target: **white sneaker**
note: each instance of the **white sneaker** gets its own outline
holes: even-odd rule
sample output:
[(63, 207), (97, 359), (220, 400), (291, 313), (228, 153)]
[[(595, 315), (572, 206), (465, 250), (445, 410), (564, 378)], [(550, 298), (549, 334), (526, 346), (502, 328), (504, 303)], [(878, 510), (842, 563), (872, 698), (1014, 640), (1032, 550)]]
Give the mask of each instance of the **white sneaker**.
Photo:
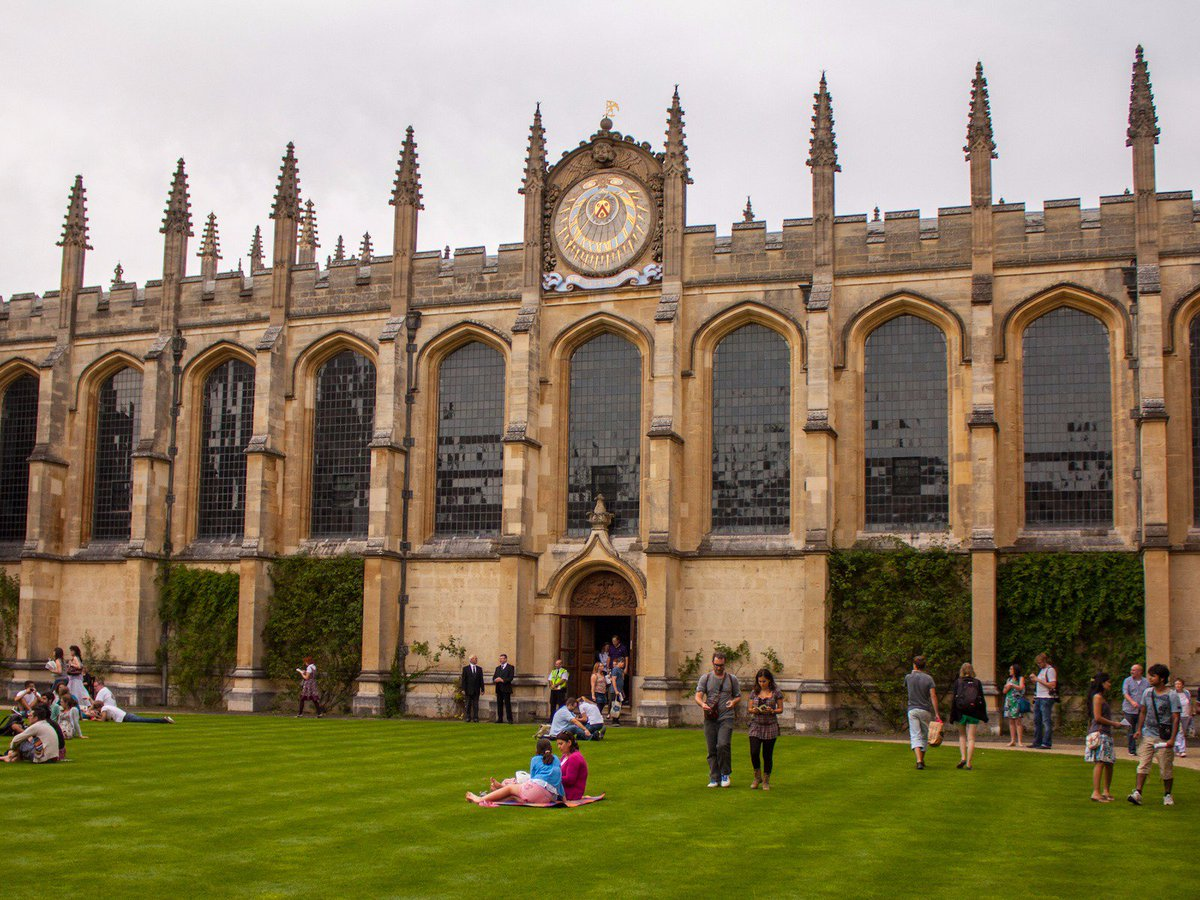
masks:
[(719, 782), (715, 780), (711, 780), (707, 785), (708, 788), (714, 788), (719, 787)]
[(1163, 806), (1173, 806), (1174, 804), (1173, 796), (1170, 794), (1166, 794), (1163, 799)]
[(731, 786), (731, 778), (728, 776), (722, 776), (720, 784), (721, 788), (727, 788)]
[(1142, 805), (1142, 799), (1141, 792), (1135, 789), (1127, 798), (1128, 802), (1135, 805)]

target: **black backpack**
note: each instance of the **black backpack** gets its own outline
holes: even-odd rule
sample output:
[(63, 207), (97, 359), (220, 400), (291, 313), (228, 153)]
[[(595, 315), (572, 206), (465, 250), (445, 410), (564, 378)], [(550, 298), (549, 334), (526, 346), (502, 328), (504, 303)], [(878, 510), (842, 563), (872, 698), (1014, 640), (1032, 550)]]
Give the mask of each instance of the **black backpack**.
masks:
[(960, 683), (959, 696), (959, 707), (966, 710), (976, 707), (979, 703), (981, 699), (980, 683), (977, 679), (971, 678), (967, 678)]

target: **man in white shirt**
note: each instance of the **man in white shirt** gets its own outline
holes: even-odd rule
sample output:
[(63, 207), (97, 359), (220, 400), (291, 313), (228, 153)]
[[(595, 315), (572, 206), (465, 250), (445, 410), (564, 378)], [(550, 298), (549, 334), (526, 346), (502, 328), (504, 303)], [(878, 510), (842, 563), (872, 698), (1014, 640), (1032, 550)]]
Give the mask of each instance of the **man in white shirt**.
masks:
[(33, 681), (27, 681), (23, 690), (17, 693), (15, 697), (15, 709), (23, 716), (28, 716), (40, 701), (41, 697)]
[(1036, 659), (1038, 671), (1034, 677), (1036, 685), (1034, 705), (1035, 727), (1032, 749), (1052, 749), (1052, 713), (1057, 697), (1057, 673), (1047, 653), (1040, 653)]
[(118, 723), (141, 723), (164, 724), (174, 724), (174, 720), (170, 716), (160, 717), (145, 717), (138, 714), (126, 711), (112, 704), (102, 705), (97, 701), (93, 703), (93, 711), (98, 714), (97, 718)]
[(587, 698), (579, 698), (579, 712), (585, 719), (592, 740), (599, 740), (603, 738), (606, 728), (603, 716), (598, 706)]
[(96, 690), (96, 694), (94, 698), (94, 703), (98, 703), (102, 707), (106, 705), (116, 706), (116, 702), (113, 693), (107, 687), (102, 677), (94, 677), (94, 683)]

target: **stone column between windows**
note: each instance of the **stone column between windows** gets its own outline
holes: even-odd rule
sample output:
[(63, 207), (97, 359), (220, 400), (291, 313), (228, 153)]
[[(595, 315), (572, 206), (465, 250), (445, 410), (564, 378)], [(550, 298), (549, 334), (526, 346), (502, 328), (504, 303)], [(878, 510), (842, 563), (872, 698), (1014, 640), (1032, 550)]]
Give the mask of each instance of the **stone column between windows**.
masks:
[[(403, 338), (404, 318), (389, 319), (379, 337), (380, 349), (377, 368), (374, 433), (370, 444), (371, 474), (367, 546), (364, 563), (362, 662), (353, 704), (354, 712), (376, 714), (383, 713), (383, 685), (387, 681), (396, 650), (399, 622), (402, 491), (404, 455), (412, 449), (404, 446), (403, 412), (407, 394), (405, 342)], [(410, 520), (410, 539), (417, 532)]]
[(286, 459), (282, 450), (284, 435), (284, 400), (287, 372), (287, 335), (282, 326), (269, 326), (256, 346), (255, 396), (253, 436), (247, 448), (246, 497), (244, 533), (239, 566), (239, 606), (236, 663), (230, 690), (226, 696), (227, 708), (236, 711), (257, 711), (268, 707), (273, 697), (273, 688), (262, 668), (263, 643), (262, 638), (272, 590), (268, 567), (281, 551), (282, 518), (280, 506)]

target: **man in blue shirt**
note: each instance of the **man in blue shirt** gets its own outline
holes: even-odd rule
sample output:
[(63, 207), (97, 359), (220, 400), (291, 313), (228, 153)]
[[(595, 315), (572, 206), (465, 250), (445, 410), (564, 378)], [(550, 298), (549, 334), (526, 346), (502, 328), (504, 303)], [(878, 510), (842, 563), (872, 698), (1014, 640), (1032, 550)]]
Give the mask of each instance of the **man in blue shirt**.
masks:
[(1162, 663), (1150, 666), (1148, 675), (1151, 687), (1146, 690), (1141, 699), (1141, 707), (1136, 726), (1135, 737), (1139, 739), (1136, 789), (1126, 798), (1134, 805), (1142, 805), (1142, 791), (1152, 763), (1157, 762), (1164, 786), (1164, 805), (1174, 806), (1172, 797), (1174, 745), (1178, 730), (1181, 711), (1180, 697), (1169, 688), (1169, 668)]
[(1131, 668), (1129, 677), (1125, 678), (1122, 685), (1122, 711), (1124, 719), (1129, 723), (1128, 738), (1128, 750), (1131, 755), (1137, 755), (1137, 742), (1134, 736), (1137, 726), (1141, 698), (1150, 685), (1148, 680), (1144, 676), (1143, 666), (1135, 663)]
[(579, 717), (577, 699), (571, 698), (560, 708), (554, 714), (551, 720), (549, 731), (551, 739), (555, 739), (562, 734), (572, 734), (583, 740), (591, 740), (591, 734), (586, 722)]

